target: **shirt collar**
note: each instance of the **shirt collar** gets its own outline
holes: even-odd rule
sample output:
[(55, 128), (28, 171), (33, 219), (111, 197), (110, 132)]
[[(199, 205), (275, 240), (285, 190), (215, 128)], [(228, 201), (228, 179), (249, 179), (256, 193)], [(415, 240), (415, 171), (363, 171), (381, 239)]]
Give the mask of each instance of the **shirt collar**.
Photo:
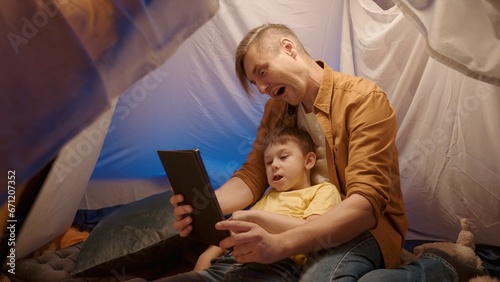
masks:
[(333, 90), (334, 84), (333, 86), (334, 73), (332, 69), (322, 60), (317, 60), (318, 65), (322, 66), (324, 70), (322, 81), (315, 100), (314, 105), (315, 108), (327, 114), (330, 112), (331, 103), (333, 96)]

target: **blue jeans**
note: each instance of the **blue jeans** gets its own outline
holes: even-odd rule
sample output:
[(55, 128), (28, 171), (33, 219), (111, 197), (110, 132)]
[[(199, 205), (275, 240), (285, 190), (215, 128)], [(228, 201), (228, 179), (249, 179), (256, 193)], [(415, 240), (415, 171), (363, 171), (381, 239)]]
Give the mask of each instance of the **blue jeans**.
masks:
[(417, 262), (394, 269), (385, 269), (382, 255), (377, 242), (368, 231), (340, 246), (311, 253), (307, 259), (300, 277), (300, 269), (290, 260), (283, 260), (270, 265), (256, 264), (238, 264), (232, 256), (223, 256), (217, 259), (211, 267), (199, 272), (190, 272), (171, 277), (158, 280), (159, 281), (207, 281), (211, 282), (220, 281), (296, 281), (307, 282), (316, 281), (320, 282), (329, 281), (394, 282), (435, 282), (458, 281), (457, 275), (453, 267), (441, 258), (432, 254), (425, 254)]
[(240, 264), (234, 264), (226, 273), (224, 281), (232, 281), (236, 282), (245, 281), (252, 282), (250, 281), (275, 282), (285, 282), (289, 281), (291, 282), (298, 281), (301, 273), (302, 267), (290, 259), (285, 259), (271, 264), (250, 263)]
[(373, 270), (384, 267), (383, 258), (377, 243), (373, 236), (369, 232), (365, 232), (354, 239), (340, 246), (311, 253), (307, 259), (300, 281), (306, 282), (313, 281), (357, 281), (365, 274)]
[(402, 266), (395, 269), (381, 269), (375, 270), (363, 276), (359, 281), (366, 282), (378, 281), (391, 282), (407, 281), (410, 282), (437, 282), (458, 281), (458, 277), (454, 268), (447, 262), (438, 256), (431, 254), (424, 254), (419, 260), (409, 265)]
[(302, 275), (300, 273), (300, 267), (290, 260), (284, 260), (268, 265), (254, 263), (250, 264), (243, 264), (237, 263), (234, 257), (226, 255), (212, 261), (212, 266), (200, 272), (189, 272), (156, 281), (168, 282), (166, 281), (206, 281), (210, 282), (223, 281), (284, 281), (298, 281), (309, 282), (316, 281), (320, 282), (327, 281), (356, 281), (365, 274), (370, 271), (383, 267), (383, 260), (377, 242), (369, 232), (366, 232), (352, 240), (338, 247), (319, 251), (311, 253), (307, 258)]
[(382, 255), (375, 239), (369, 232), (365, 232), (351, 241), (340, 246), (333, 248), (324, 250), (311, 254), (304, 268), (302, 276), (300, 281), (306, 282), (311, 281), (340, 281), (345, 282), (349, 281), (370, 282), (435, 282), (458, 281), (457, 275), (453, 267), (448, 263), (439, 257), (432, 254), (424, 254), (422, 258), (410, 265), (405, 265), (395, 269), (384, 269), (384, 264)]
[(290, 259), (286, 259), (270, 264), (248, 263), (238, 263), (234, 257), (229, 252), (222, 256), (212, 260), (212, 265), (208, 268), (204, 270), (196, 272), (192, 271), (156, 280), (156, 282), (182, 282), (186, 281), (195, 282), (210, 282), (225, 281), (238, 282), (242, 281), (249, 282), (287, 282), (298, 281), (302, 267)]

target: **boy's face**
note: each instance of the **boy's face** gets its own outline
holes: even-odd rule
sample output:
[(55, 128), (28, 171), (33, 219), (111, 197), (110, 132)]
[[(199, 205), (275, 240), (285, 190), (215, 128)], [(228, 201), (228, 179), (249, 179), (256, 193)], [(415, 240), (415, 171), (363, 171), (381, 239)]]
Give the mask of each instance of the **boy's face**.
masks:
[(310, 181), (308, 172), (309, 168), (307, 159), (295, 142), (287, 142), (285, 145), (277, 144), (271, 145), (264, 151), (264, 159), (268, 184), (272, 187), (279, 191), (299, 190), (310, 186)]

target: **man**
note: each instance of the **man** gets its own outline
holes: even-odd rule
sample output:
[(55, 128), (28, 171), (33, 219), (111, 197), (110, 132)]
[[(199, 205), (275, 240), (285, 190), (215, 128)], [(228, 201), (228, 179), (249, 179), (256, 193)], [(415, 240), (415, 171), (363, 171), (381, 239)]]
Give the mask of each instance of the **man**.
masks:
[[(267, 187), (263, 157), (259, 150), (262, 140), (272, 128), (280, 126), (299, 126), (314, 136), (318, 159), (316, 169), (313, 173), (313, 183), (327, 180), (336, 185), (345, 199), (318, 219), (278, 234), (270, 234), (255, 223), (235, 220), (221, 222), (216, 225), (217, 229), (234, 231), (234, 235), (220, 242), (220, 247), (227, 249), (234, 247), (233, 254), (240, 263), (252, 262), (271, 263), (298, 253), (313, 253), (307, 262), (302, 275), (302, 281), (331, 281), (341, 278), (351, 281), (357, 281), (370, 271), (367, 281), (376, 277), (385, 281), (406, 281), (397, 279), (419, 276), (422, 280), (433, 279), (425, 273), (439, 271), (445, 281), (457, 277), (455, 267), (446, 267), (442, 259), (434, 254), (428, 254), (424, 264), (387, 272), (371, 272), (376, 269), (395, 268), (399, 266), (400, 254), (408, 226), (400, 184), (398, 154), (395, 142), (397, 131), (395, 113), (382, 89), (369, 80), (334, 72), (325, 62), (312, 59), (292, 30), (281, 24), (266, 24), (251, 30), (238, 46), (236, 53), (236, 72), (244, 91), (250, 92), (249, 83), (255, 85), (260, 93), (269, 95), (253, 149), (242, 166), (229, 181), (215, 192), (225, 215), (244, 208), (258, 200)], [(183, 197), (175, 196), (170, 199), (179, 220), (173, 226), (179, 230), (182, 237), (191, 232), (190, 217), (182, 219), (182, 215), (193, 211), (191, 206), (177, 206)]]

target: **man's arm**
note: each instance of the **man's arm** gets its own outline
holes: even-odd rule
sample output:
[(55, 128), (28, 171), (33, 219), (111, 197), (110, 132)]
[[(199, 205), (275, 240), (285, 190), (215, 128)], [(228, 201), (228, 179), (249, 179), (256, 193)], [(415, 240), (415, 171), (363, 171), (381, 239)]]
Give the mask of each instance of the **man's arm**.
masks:
[(239, 262), (250, 262), (271, 263), (295, 254), (312, 252), (316, 250), (337, 246), (350, 240), (365, 231), (374, 227), (376, 222), (373, 209), (368, 200), (362, 196), (355, 194), (349, 197), (315, 220), (311, 220), (297, 227), (278, 234), (270, 234), (254, 223), (233, 220), (220, 222), (215, 226), (219, 230), (231, 230), (237, 234), (221, 241), (220, 247), (227, 249), (234, 246), (233, 254)]
[(288, 238), (284, 248), (284, 252), (292, 254), (304, 252), (311, 252), (319, 248), (323, 249), (337, 246), (349, 241), (362, 233), (375, 227), (376, 221), (372, 206), (368, 200), (361, 195), (353, 194), (321, 216), (317, 220), (309, 221), (305, 224), (299, 227), (280, 234), (281, 238)]
[[(243, 210), (241, 211), (236, 211), (232, 214), (231, 220), (245, 221), (252, 222), (258, 225), (264, 229), (268, 232), (272, 234), (280, 233), (285, 231), (296, 227), (306, 222), (306, 219), (298, 218), (286, 215), (270, 212), (259, 210), (249, 210), (247, 211)], [(309, 216), (312, 218), (315, 216)]]
[(237, 177), (231, 177), (228, 181), (215, 191), (218, 201), (224, 215), (230, 214), (235, 211), (240, 210), (245, 208), (251, 204), (253, 200), (253, 195), (249, 187), (244, 181)]

